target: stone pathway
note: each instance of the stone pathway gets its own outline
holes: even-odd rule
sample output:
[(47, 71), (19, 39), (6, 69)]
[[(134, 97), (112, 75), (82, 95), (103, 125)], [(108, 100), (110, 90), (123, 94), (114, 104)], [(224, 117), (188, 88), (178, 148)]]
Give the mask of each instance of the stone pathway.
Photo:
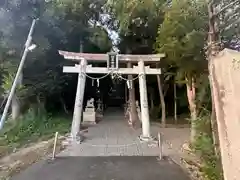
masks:
[[(141, 142), (138, 137), (141, 133), (141, 129), (134, 130), (129, 127), (126, 120), (124, 120), (123, 113), (113, 109), (108, 111), (105, 116), (103, 121), (96, 125), (89, 127), (88, 132), (84, 133), (85, 139), (83, 143), (71, 146), (70, 146), (64, 151), (59, 156), (159, 156), (159, 148), (157, 147), (157, 143), (151, 143)], [(151, 126), (151, 132), (153, 137), (157, 138), (158, 131), (162, 134), (163, 144), (163, 155), (170, 156), (175, 156), (180, 153), (181, 147), (184, 142), (189, 138), (189, 130), (185, 128), (166, 128), (164, 129), (159, 126), (155, 124)]]
[(136, 130), (132, 129), (128, 126), (127, 121), (123, 117), (121, 112), (110, 112), (106, 114), (103, 121), (96, 125), (88, 128), (88, 132), (84, 133), (85, 139), (81, 144), (74, 145), (69, 147), (59, 155), (64, 156), (157, 156), (159, 151), (156, 143), (151, 147), (145, 142), (140, 142), (138, 137), (141, 133), (141, 129)]
[(189, 130), (182, 128), (178, 129), (174, 128), (161, 129), (157, 124), (151, 126), (151, 131), (153, 136), (157, 137), (157, 133), (160, 132), (163, 134), (163, 155), (170, 157), (160, 161), (157, 158), (159, 154), (159, 149), (156, 143), (148, 144), (150, 143), (142, 142), (137, 138), (141, 133), (141, 129), (135, 130), (128, 127), (127, 122), (123, 117), (123, 113), (111, 109), (104, 117), (104, 120), (95, 126), (89, 127), (88, 132), (85, 133), (85, 141), (81, 144), (70, 146), (58, 155), (58, 158), (52, 162), (44, 161), (37, 163), (23, 172), (13, 178), (13, 180), (67, 180), (86, 180), (90, 179), (97, 180), (147, 180), (170, 180), (174, 179), (179, 180), (189, 180), (185, 172), (183, 172), (179, 165), (170, 160), (171, 157), (176, 163), (180, 161), (181, 146), (189, 137)]

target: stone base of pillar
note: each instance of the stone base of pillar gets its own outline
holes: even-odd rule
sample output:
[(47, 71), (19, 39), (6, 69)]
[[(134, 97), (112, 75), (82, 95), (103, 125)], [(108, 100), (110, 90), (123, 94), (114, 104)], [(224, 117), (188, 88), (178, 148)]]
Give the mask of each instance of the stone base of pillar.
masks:
[(81, 144), (82, 141), (83, 143), (84, 137), (83, 135), (79, 135), (76, 137), (71, 137), (71, 142), (77, 144)]
[(83, 120), (82, 124), (87, 125), (95, 125), (96, 123), (96, 114), (93, 103), (94, 101), (93, 97), (92, 99), (90, 99), (87, 103), (87, 105), (85, 111), (83, 113)]
[(73, 144), (81, 144), (82, 141), (83, 143), (84, 137), (83, 135), (79, 135), (76, 137), (74, 137), (70, 135), (63, 141), (62, 140), (62, 145), (65, 146), (67, 146)]
[(95, 122), (88, 121), (84, 121), (86, 122), (83, 122), (83, 125), (90, 127), (97, 124), (96, 120)]
[(96, 125), (97, 123), (96, 118), (97, 120), (96, 115), (95, 113), (91, 114), (84, 114), (83, 117), (84, 115), (82, 124), (87, 126), (92, 125)]
[(88, 121), (84, 122), (83, 121), (83, 125), (90, 127), (96, 125), (97, 123), (97, 121), (94, 122)]
[(146, 137), (147, 136), (140, 135), (139, 137), (140, 141), (144, 141), (147, 142), (145, 141), (149, 142), (154, 140), (154, 138), (150, 136)]

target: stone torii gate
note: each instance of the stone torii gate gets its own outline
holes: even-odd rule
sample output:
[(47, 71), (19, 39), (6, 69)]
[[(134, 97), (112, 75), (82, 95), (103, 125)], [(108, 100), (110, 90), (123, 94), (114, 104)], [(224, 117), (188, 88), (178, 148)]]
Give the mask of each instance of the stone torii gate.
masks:
[[(75, 64), (75, 66), (63, 66), (63, 73), (78, 73), (78, 81), (76, 95), (74, 111), (72, 124), (71, 131), (71, 137), (73, 141), (81, 141), (80, 130), (81, 120), (82, 116), (83, 104), (84, 92), (85, 88), (86, 74), (120, 74), (135, 75), (139, 75), (140, 104), (141, 110), (142, 132), (140, 138), (147, 141), (151, 139), (150, 126), (150, 122), (149, 113), (147, 92), (146, 79), (146, 74), (152, 75), (156, 75), (161, 74), (161, 69), (153, 68), (148, 67), (150, 66), (145, 66), (145, 63), (154, 63), (159, 62), (161, 58), (165, 56), (164, 54), (146, 55), (126, 55), (114, 53), (102, 54), (79, 53), (63, 51), (59, 51), (60, 56), (61, 54), (66, 59), (73, 60), (79, 62), (79, 64)], [(131, 68), (119, 68), (119, 63), (129, 63), (127, 62), (136, 63), (139, 65)], [(92, 65), (88, 65), (88, 62), (107, 62), (107, 67), (92, 67)]]

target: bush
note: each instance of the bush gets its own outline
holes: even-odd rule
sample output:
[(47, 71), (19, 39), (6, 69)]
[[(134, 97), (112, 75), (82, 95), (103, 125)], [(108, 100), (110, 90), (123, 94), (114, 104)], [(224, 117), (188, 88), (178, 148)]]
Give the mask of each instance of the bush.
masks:
[(220, 158), (216, 156), (215, 149), (212, 136), (210, 118), (210, 114), (206, 113), (196, 121), (196, 126), (198, 133), (198, 134), (195, 141), (193, 145), (193, 147), (196, 153), (201, 159), (202, 165), (201, 170), (207, 180), (223, 180), (223, 175), (222, 171)]
[[(28, 145), (29, 143), (48, 139), (54, 136), (54, 134), (57, 130), (60, 133), (67, 133), (69, 130), (71, 121), (66, 118), (60, 117), (54, 117), (50, 114), (47, 114), (44, 110), (40, 109), (31, 109), (20, 118), (14, 122), (8, 121), (5, 126), (3, 131), (0, 134), (1, 139), (0, 140), (0, 148), (2, 147), (9, 152), (16, 148), (22, 147)], [(0, 152), (1, 155), (4, 152)]]

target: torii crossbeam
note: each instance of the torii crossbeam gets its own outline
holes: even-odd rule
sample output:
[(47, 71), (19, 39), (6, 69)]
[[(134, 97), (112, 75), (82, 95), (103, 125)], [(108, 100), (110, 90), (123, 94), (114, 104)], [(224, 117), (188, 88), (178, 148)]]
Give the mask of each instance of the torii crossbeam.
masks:
[(87, 61), (102, 62), (107, 62), (109, 59), (109, 54), (100, 54), (80, 53), (61, 51), (58, 53), (63, 56), (67, 59), (76, 61), (80, 63), (74, 66), (63, 66), (63, 72), (68, 73), (77, 73), (79, 74), (78, 78), (78, 82), (76, 95), (74, 112), (71, 133), (72, 138), (75, 140), (79, 139), (80, 135), (79, 133), (80, 129), (81, 119), (82, 113), (83, 99), (85, 86), (86, 76), (87, 73), (92, 74), (90, 73), (97, 74), (107, 74), (111, 71), (111, 73), (124, 74), (139, 74), (140, 101), (141, 107), (142, 129), (141, 140), (151, 140), (150, 126), (150, 122), (149, 113), (147, 92), (146, 79), (146, 74), (150, 74), (154, 75), (161, 74), (161, 69), (153, 68), (144, 65), (145, 62), (152, 63), (160, 62), (158, 61), (165, 56), (164, 54), (146, 55), (129, 55), (117, 54), (118, 62), (121, 63), (128, 63), (126, 62), (138, 63), (138, 66), (133, 66), (133, 68), (118, 68), (111, 70), (107, 67), (92, 67), (91, 65), (87, 65)]

